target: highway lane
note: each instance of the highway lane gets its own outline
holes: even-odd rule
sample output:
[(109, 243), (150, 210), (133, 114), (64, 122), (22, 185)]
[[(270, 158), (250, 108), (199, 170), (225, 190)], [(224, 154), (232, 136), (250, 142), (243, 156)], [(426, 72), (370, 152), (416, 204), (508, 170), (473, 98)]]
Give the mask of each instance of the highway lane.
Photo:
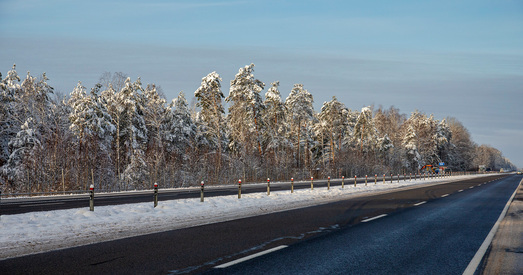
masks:
[[(490, 230), (488, 221), (467, 218), (476, 212), (483, 217), (489, 217), (498, 210), (483, 201), (506, 201), (503, 193), (512, 193), (521, 177), (490, 176), (463, 181), (422, 187), (376, 195), (360, 197), (328, 204), (218, 223), (83, 246), (0, 261), (0, 269), (10, 274), (33, 274), (66, 273), (88, 274), (169, 273), (173, 274), (211, 272), (266, 273), (304, 273), (300, 267), (307, 266), (305, 273), (323, 273), (327, 270), (336, 273), (345, 273), (357, 269), (349, 264), (354, 263), (361, 268), (367, 262), (374, 262), (374, 272), (383, 273), (380, 268), (395, 267), (394, 271), (403, 270), (413, 271), (400, 273), (415, 273), (417, 266), (425, 264), (426, 260), (434, 261), (443, 266), (450, 266), (451, 270), (461, 267), (462, 263), (468, 264), (474, 253), (476, 239), (480, 239), (478, 248), (482, 241), (482, 230)], [(283, 245), (289, 247), (247, 262), (254, 266), (235, 265), (224, 270), (213, 267)], [(464, 212), (466, 219), (459, 224), (445, 225), (451, 212)], [(467, 248), (461, 255), (451, 254), (437, 247), (440, 242), (453, 249)], [(314, 269), (314, 267), (323, 267), (327, 260), (333, 260), (334, 269)], [(373, 233), (369, 235), (354, 235), (347, 237), (352, 232)], [(388, 216), (374, 220), (370, 219), (384, 214)], [(413, 228), (412, 232), (401, 231), (405, 228)], [(423, 220), (429, 227), (418, 225)], [(333, 246), (328, 248), (323, 246), (326, 242)], [(370, 273), (365, 269), (355, 273)], [(389, 263), (391, 257), (399, 262)], [(447, 210), (447, 204), (456, 206)], [(434, 260), (430, 254), (438, 255)], [(385, 237), (393, 239), (385, 242)], [(358, 242), (363, 248), (357, 247)]]
[(496, 221), (505, 205), (522, 178), (514, 176), (486, 186), (476, 186), (474, 191), (460, 192), (448, 195), (439, 193), (442, 189), (428, 191), (440, 199), (421, 204), (409, 210), (375, 216), (356, 226), (293, 245), (253, 260), (226, 268), (213, 269), (209, 274), (274, 274), (282, 271), (287, 274), (462, 274)]
[[(47, 211), (85, 207), (89, 207), (89, 195), (87, 194), (64, 196), (45, 196), (30, 198), (20, 198), (4, 199), (0, 200), (0, 213), (3, 215), (18, 214), (39, 211)], [(115, 205), (148, 202), (153, 202), (153, 190), (142, 191), (115, 193), (95, 193), (95, 206)], [(179, 189), (159, 189), (158, 201), (178, 199), (194, 198), (196, 199), (200, 198), (200, 188), (181, 188)], [(205, 196), (208, 197), (234, 195), (238, 193), (238, 185), (233, 184), (226, 186), (207, 186), (205, 189)], [(266, 192), (267, 188), (265, 184), (242, 184), (242, 194), (261, 192)], [(279, 182), (277, 183), (271, 183), (271, 191), (291, 190), (291, 182)], [(298, 181), (294, 183), (294, 189), (303, 189), (312, 187), (310, 181)], [(319, 188), (327, 187), (328, 180), (313, 180), (314, 187)], [(332, 179), (330, 185), (333, 186), (342, 186), (342, 179)], [(348, 187), (354, 184), (354, 178), (344, 180), (344, 184)], [(357, 184), (365, 184), (365, 178), (357, 178)], [(368, 184), (374, 184), (374, 176), (367, 178)], [(383, 183), (383, 177), (378, 177), (379, 183)], [(398, 182), (398, 176), (394, 175), (393, 180)], [(390, 176), (387, 176), (385, 181), (390, 183)], [(399, 180), (404, 180), (402, 174)]]

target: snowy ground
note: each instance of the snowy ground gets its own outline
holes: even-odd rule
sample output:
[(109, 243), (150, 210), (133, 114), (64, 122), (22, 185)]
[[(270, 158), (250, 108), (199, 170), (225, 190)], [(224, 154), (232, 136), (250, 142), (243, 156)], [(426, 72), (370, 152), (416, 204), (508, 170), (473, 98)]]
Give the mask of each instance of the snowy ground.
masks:
[(376, 185), (371, 181), (367, 187), (360, 183), (356, 188), (348, 180), (344, 189), (339, 186), (328, 188), (303, 189), (297, 190), (292, 194), (288, 191), (273, 191), (268, 197), (266, 193), (242, 194), (242, 198), (238, 200), (237, 195), (205, 198), (205, 202), (201, 204), (200, 199), (185, 199), (166, 201), (160, 201), (158, 207), (154, 208), (152, 203), (144, 203), (96, 207), (94, 212), (89, 211), (88, 207), (82, 208), (11, 215), (2, 215), (0, 222), (0, 259), (20, 256), (93, 243), (158, 232), (189, 227), (269, 213), (316, 205), (371, 193), (384, 192), (394, 189), (440, 183), (470, 178), (478, 176), (455, 176), (451, 178), (440, 179), (403, 181), (384, 184), (380, 182)]

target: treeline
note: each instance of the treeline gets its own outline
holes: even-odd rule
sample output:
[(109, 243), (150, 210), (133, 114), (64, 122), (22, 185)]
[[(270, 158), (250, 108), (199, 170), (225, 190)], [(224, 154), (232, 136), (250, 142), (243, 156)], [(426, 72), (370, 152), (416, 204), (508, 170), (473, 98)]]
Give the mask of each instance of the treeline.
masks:
[(86, 189), (93, 182), (97, 189), (106, 191), (150, 188), (155, 181), (165, 188), (194, 185), (203, 180), (207, 183), (234, 183), (239, 177), (245, 181), (260, 181), (268, 177), (274, 180), (302, 179), (310, 177), (347, 176), (370, 174), (417, 172), (423, 165), (444, 162), (453, 171), (475, 170), (484, 167), (494, 170), (515, 168), (498, 150), (486, 145), (479, 146), (473, 142), (468, 131), (456, 118), (440, 120), (415, 110), (409, 117), (392, 107), (388, 109), (366, 107), (359, 111), (350, 110), (335, 98), (323, 104), (319, 113), (313, 109), (313, 96), (300, 84), (295, 84), (287, 98), (283, 101), (278, 82), (271, 83), (262, 97), (265, 84), (254, 77), (254, 64), (242, 67), (231, 82), (229, 94), (225, 96), (221, 87), (222, 79), (215, 71), (203, 77), (199, 88), (194, 92), (195, 104), (190, 105), (182, 92), (169, 103), (154, 84), (143, 85), (139, 78), (133, 81), (123, 73), (104, 73), (97, 84), (88, 90), (79, 82), (69, 95), (55, 95), (46, 75), (34, 78), (29, 72), (23, 82), (13, 67), (3, 79), (0, 73), (0, 179), (3, 192), (42, 192)]

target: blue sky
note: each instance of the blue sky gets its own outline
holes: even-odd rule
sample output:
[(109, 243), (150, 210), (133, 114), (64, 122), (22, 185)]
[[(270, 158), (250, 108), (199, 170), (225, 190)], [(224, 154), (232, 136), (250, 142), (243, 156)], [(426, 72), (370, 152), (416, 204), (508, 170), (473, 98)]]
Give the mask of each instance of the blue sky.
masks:
[(301, 83), (314, 95), (316, 111), (334, 95), (349, 108), (358, 110), (367, 105), (395, 106), (407, 114), (418, 109), (439, 119), (449, 116), (457, 117), (470, 131), (475, 141), (480, 144), (489, 144), (499, 149), (519, 167), (523, 166), (523, 0), (427, 1), (145, 1), (102, 1), (30, 0), (26, 1), (0, 0), (0, 71), (5, 75), (14, 62), (22, 78), (29, 70), (34, 76), (46, 72), (52, 86), (61, 93), (69, 93), (80, 80), (90, 89), (104, 72), (124, 72), (134, 79), (140, 75), (142, 82), (160, 85), (167, 98), (172, 99), (182, 90), (190, 97), (198, 87), (202, 77), (215, 70), (223, 77), (223, 92), (228, 95), (229, 83), (241, 66), (255, 63), (255, 76), (268, 84), (279, 79), (282, 95), (286, 97), (294, 83)]

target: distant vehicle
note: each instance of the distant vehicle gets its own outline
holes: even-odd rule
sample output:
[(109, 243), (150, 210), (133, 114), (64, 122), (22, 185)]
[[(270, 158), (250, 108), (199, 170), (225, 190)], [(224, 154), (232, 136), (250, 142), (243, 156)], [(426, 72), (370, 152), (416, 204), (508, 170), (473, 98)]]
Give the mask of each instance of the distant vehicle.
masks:
[(519, 171), (518, 170), (517, 175), (521, 175), (522, 173), (523, 172)]

